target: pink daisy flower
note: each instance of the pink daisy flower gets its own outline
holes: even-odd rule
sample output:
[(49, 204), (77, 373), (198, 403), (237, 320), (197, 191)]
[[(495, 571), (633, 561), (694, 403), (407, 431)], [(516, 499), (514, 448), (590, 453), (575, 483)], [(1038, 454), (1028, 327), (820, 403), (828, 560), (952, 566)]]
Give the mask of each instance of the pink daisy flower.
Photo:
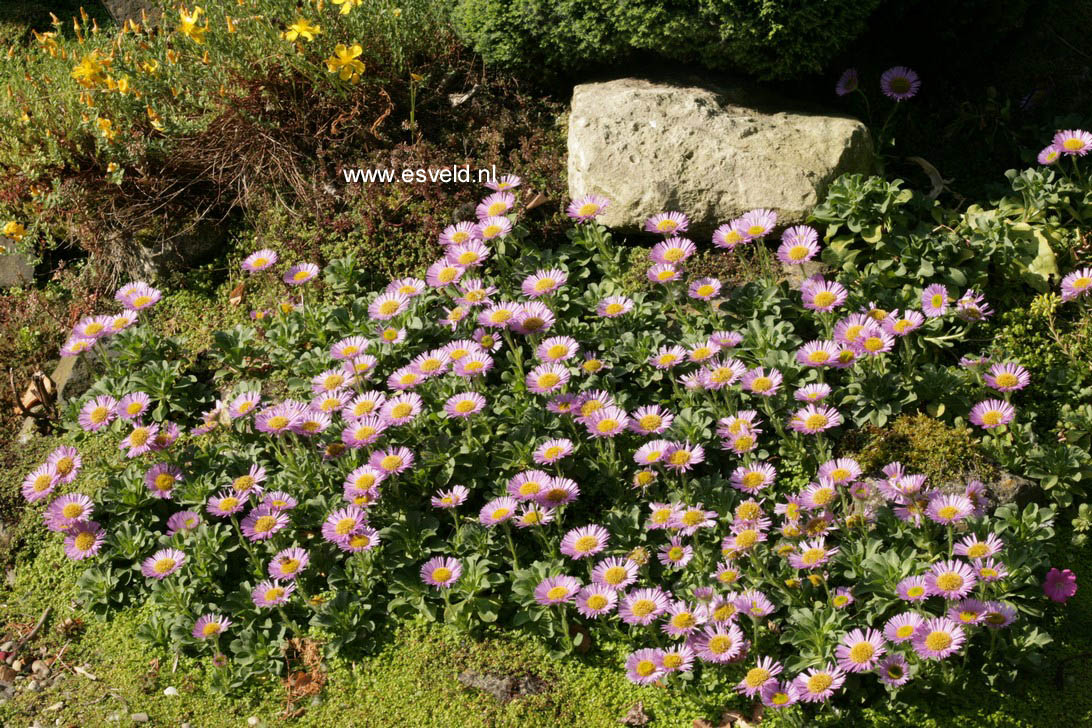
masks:
[(587, 195), (582, 197), (574, 199), (566, 208), (566, 213), (569, 218), (579, 222), (587, 222), (593, 220), (609, 207), (609, 199), (598, 195)]
[(462, 566), (458, 560), (450, 557), (434, 557), (421, 566), (420, 575), (423, 582), (438, 589), (450, 588), (460, 577), (462, 573)]
[(146, 578), (153, 578), (161, 580), (177, 572), (185, 562), (186, 558), (184, 553), (178, 549), (168, 548), (159, 550), (142, 562), (141, 571)]
[(241, 266), (243, 270), (249, 273), (256, 273), (268, 269), (277, 262), (279, 258), (277, 253), (270, 249), (262, 249), (252, 253), (244, 259)]

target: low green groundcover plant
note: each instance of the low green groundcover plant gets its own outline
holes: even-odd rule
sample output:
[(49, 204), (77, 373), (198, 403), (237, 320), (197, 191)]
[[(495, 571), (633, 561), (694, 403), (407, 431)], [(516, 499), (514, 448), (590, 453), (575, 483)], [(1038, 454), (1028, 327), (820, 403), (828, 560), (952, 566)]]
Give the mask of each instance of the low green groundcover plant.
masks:
[[(103, 612), (143, 601), (153, 610), (141, 633), (153, 643), (206, 651), (225, 690), (277, 668), (285, 639), (310, 632), (334, 651), (365, 648), (388, 619), (425, 617), (474, 632), (493, 622), (541, 635), (563, 654), (618, 640), (633, 650), (620, 667), (638, 684), (676, 683), (694, 690), (736, 690), (793, 719), (896, 693), (909, 679), (947, 685), (980, 673), (1011, 678), (1051, 639), (1035, 625), (1051, 601), (1064, 602), (1077, 590), (1072, 572), (1048, 568), (1056, 507), (1033, 493), (1024, 505), (1000, 501), (986, 482), (934, 483), (894, 461), (872, 473), (838, 451), (845, 432), (877, 423), (875, 414), (939, 401), (953, 426), (974, 426), (985, 452), (1041, 450), (1041, 435), (1020, 419), (1035, 403), (1019, 400), (1034, 372), (971, 347), (991, 307), (974, 288), (954, 295), (944, 284), (876, 287), (847, 268), (797, 284), (762, 279), (728, 292), (716, 279), (688, 277), (685, 263), (696, 251), (684, 213), (656, 214), (645, 228), (663, 238), (650, 250), (652, 291), (628, 294), (619, 287), (621, 252), (595, 218), (610, 202), (595, 195), (572, 202), (569, 241), (553, 250), (532, 249), (519, 219), (518, 178), (504, 177), (478, 208), (478, 221), (454, 224), (442, 233), (445, 255), (420, 278), (396, 279), (382, 291), (358, 291), (355, 260), (283, 265), (273, 249), (254, 252), (242, 268), (278, 296), (247, 325), (219, 332), (211, 356), (195, 358), (141, 320), (162, 292), (140, 281), (116, 292), (122, 310), (80, 320), (63, 353), (90, 356), (103, 375), (67, 413), (72, 441), (26, 477), (23, 492), (63, 540), (68, 557), (91, 564), (79, 581), (83, 600)], [(727, 255), (746, 245), (763, 257), (777, 216), (758, 209), (718, 228), (712, 242)], [(816, 229), (799, 225), (785, 230), (776, 257), (789, 270), (809, 263), (823, 247)], [(93, 491), (81, 479), (80, 443), (91, 438), (116, 440), (118, 453)], [(1066, 305), (1088, 306), (1092, 269), (1080, 269), (1061, 281)], [(1013, 252), (1000, 243), (990, 254), (1007, 261)]]

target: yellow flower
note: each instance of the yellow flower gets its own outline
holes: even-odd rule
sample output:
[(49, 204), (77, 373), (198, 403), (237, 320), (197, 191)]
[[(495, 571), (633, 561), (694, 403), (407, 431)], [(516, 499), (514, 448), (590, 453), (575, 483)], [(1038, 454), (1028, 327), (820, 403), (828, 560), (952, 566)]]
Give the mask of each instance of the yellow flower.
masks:
[(25, 234), (25, 227), (16, 221), (8, 221), (0, 231), (5, 236), (17, 242), (21, 241)]
[(150, 106), (146, 106), (146, 112), (152, 127), (160, 132), (163, 128), (159, 114)]
[(128, 76), (124, 76), (117, 80), (117, 92), (124, 95), (128, 93), (130, 87), (129, 80)]
[(226, 15), (226, 21), (227, 31), (230, 35), (230, 33), (235, 33), (236, 27), (231, 17)]
[(177, 63), (179, 58), (179, 54), (172, 49), (166, 50), (166, 57), (169, 63), (173, 64), (172, 65)]
[(56, 40), (57, 32), (52, 32), (38, 33), (37, 31), (33, 31), (34, 35), (40, 46), (48, 52), (52, 56), (56, 56), (58, 45)]
[(180, 21), (178, 32), (190, 38), (195, 42), (199, 44), (204, 43), (204, 35), (208, 29), (208, 25), (207, 20), (204, 26), (198, 28), (197, 23), (199, 16), (205, 11), (199, 6), (195, 6), (194, 10), (191, 15), (184, 7), (179, 9)]
[(293, 24), (289, 25), (287, 30), (281, 33), (281, 37), (285, 40), (292, 42), (300, 38), (310, 41), (314, 40), (315, 35), (321, 34), (321, 28), (317, 25), (313, 25), (307, 20), (303, 18), (298, 18)]
[(152, 60), (142, 63), (140, 67), (144, 72), (150, 75), (155, 75), (159, 67), (159, 63), (157, 59), (152, 59)]
[(338, 44), (334, 50), (334, 55), (325, 60), (329, 73), (338, 72), (341, 79), (355, 82), (359, 80), (359, 76), (365, 69), (364, 63), (356, 59), (362, 54), (362, 46), (358, 44), (348, 47), (343, 44)]
[(363, 0), (332, 0), (333, 4), (341, 6), (340, 14), (345, 15), (350, 12), (352, 8), (362, 5)]
[(401, 8), (393, 8), (391, 11), (395, 18), (400, 18), (402, 13), (402, 12)]
[(115, 162), (110, 162), (107, 167), (107, 173), (113, 173), (119, 169), (119, 165)]
[(85, 55), (79, 64), (75, 66), (71, 72), (71, 77), (84, 87), (92, 88), (96, 85), (104, 83), (106, 79), (105, 71), (110, 66), (110, 60), (99, 56), (98, 51), (93, 51), (89, 54)]
[(411, 72), (410, 75), (411, 81), (418, 83), (422, 82), (424, 80), (424, 76)]
[(106, 140), (111, 141), (117, 136), (117, 130), (113, 128), (112, 121), (103, 117), (98, 117), (96, 120), (96, 124), (99, 130), (99, 131)]

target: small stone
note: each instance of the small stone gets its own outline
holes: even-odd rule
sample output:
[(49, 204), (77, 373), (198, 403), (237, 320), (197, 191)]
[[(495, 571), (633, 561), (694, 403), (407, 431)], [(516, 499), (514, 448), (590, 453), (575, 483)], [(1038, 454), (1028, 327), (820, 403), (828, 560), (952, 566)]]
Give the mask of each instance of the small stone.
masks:
[(25, 689), (31, 692), (36, 692), (41, 688), (39, 683), (36, 679), (32, 679), (26, 684)]
[(12, 669), (17, 672), (21, 672), (24, 666), (24, 662), (20, 659), (16, 659), (11, 664)]
[(163, 692), (164, 696), (178, 696), (179, 692), (176, 687), (170, 686), (165, 688)]
[(107, 721), (111, 722), (115, 722), (120, 721), (121, 717), (121, 713), (114, 711), (107, 716)]
[(191, 724), (188, 722), (183, 722), (180, 727), (181, 728), (191, 728)]
[(247, 724), (252, 727), (260, 725), (260, 720), (257, 716), (252, 716), (247, 719)]
[(50, 670), (49, 666), (42, 660), (35, 660), (30, 667), (31, 671), (36, 674), (49, 675)]
[(149, 721), (149, 717), (147, 713), (140, 712), (131, 714), (130, 719), (134, 722), (141, 723), (145, 723)]
[(14, 643), (11, 641), (7, 641), (0, 645), (0, 652), (10, 652), (14, 646)]
[(44, 709), (48, 712), (56, 712), (60, 710), (64, 707), (64, 701), (59, 701)]

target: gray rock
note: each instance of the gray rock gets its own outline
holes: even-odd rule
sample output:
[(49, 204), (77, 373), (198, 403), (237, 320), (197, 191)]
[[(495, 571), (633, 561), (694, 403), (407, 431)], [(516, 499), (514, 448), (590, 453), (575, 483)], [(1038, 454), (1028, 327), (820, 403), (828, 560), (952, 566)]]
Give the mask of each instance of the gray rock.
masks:
[(142, 10), (148, 19), (158, 18), (160, 12), (153, 0), (103, 0), (103, 4), (114, 19), (119, 23), (131, 18), (135, 22), (141, 22)]
[(776, 210), (779, 225), (799, 224), (819, 201), (829, 183), (843, 172), (868, 172), (873, 162), (872, 140), (864, 124), (850, 117), (792, 108), (787, 101), (741, 86), (718, 86), (696, 79), (669, 82), (627, 78), (607, 82), (582, 84), (574, 87), (568, 129), (568, 176), (570, 197), (600, 193), (612, 202), (599, 221), (609, 226), (631, 231), (640, 227), (650, 214), (677, 209), (691, 216), (691, 232), (704, 236), (720, 225), (755, 207)]
[(139, 723), (147, 723), (150, 719), (147, 713), (140, 712), (138, 713), (134, 713), (130, 715), (130, 719), (134, 722)]
[(14, 646), (14, 642), (10, 641), (7, 641), (0, 645), (0, 652), (10, 652)]
[(43, 660), (36, 660), (31, 664), (30, 668), (32, 672), (41, 676), (47, 676), (50, 672), (50, 668)]
[(0, 287), (21, 286), (33, 281), (34, 269), (26, 255), (17, 251), (11, 241), (7, 238), (0, 236)]
[(497, 700), (502, 703), (527, 695), (537, 694), (546, 690), (547, 684), (540, 678), (533, 675), (522, 675), (518, 676), (489, 673), (468, 669), (460, 673), (457, 678), (459, 682), (466, 686), (478, 689), (491, 694)]
[(39, 682), (35, 679), (30, 679), (25, 686), (25, 689), (30, 692), (37, 692), (40, 688)]

